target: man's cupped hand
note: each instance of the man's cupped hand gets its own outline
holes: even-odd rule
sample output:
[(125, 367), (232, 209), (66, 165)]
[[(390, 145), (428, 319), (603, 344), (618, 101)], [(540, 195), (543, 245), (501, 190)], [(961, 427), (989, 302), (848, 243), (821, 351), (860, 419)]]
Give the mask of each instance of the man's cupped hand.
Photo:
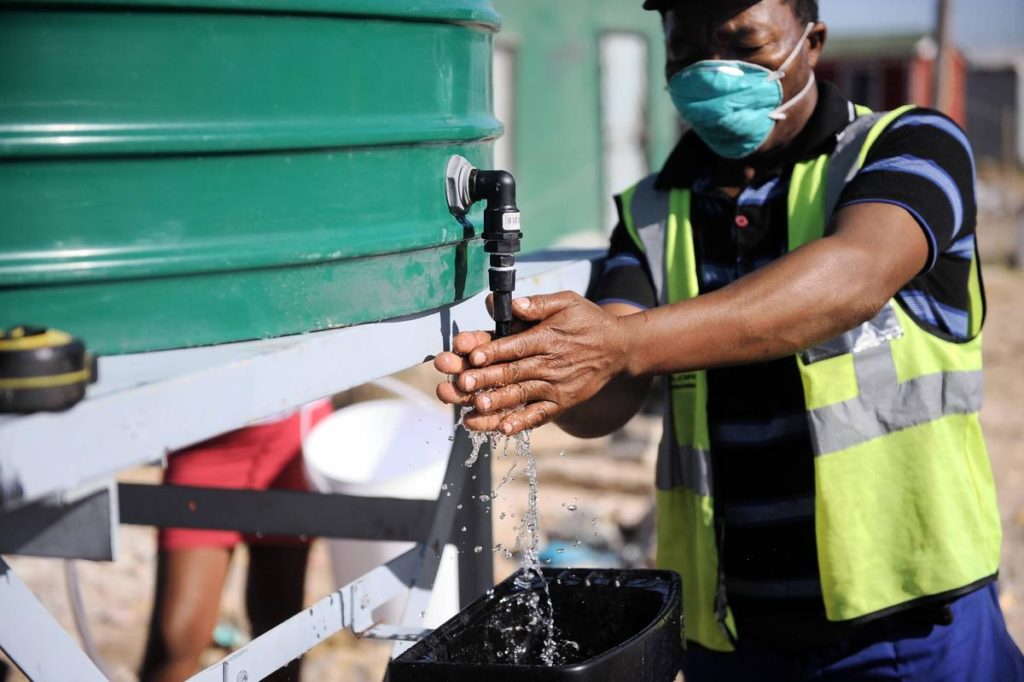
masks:
[(438, 384), (437, 397), (446, 403), (473, 407), (463, 420), (466, 428), (477, 431), (497, 431), (509, 436), (547, 423), (592, 397), (626, 367), (628, 335), (621, 320), (573, 291), (514, 299), (512, 309), (522, 331), (502, 339), (492, 339), (491, 334), (480, 331), (460, 333), (454, 339), (452, 352), (441, 353), (434, 360), (434, 367), (452, 380)]

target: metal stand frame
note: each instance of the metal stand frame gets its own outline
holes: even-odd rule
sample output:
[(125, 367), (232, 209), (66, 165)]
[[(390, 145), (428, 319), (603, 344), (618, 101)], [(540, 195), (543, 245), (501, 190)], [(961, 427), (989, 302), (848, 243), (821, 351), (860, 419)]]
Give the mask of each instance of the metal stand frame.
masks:
[[(437, 501), (414, 501), (277, 491), (244, 491), (112, 483), (112, 477), (122, 470), (163, 461), (167, 453), (278, 412), (419, 364), (450, 344), (457, 331), (490, 327), (482, 295), (434, 312), (389, 321), (290, 337), (200, 348), (100, 358), (100, 382), (91, 388), (85, 401), (65, 413), (0, 417), (0, 553), (108, 561), (116, 558), (116, 524), (123, 523), (361, 539), (416, 541), (415, 548), (325, 597), (191, 679), (203, 681), (247, 682), (260, 680), (345, 627), (361, 636), (395, 640), (398, 653), (424, 634), (421, 614), (426, 610), (444, 545), (453, 539), (456, 525), (468, 528), (458, 539), (465, 548), (492, 546), (490, 522), (481, 520), (470, 500), (491, 490), (489, 466), (464, 467), (470, 445), (464, 432), (456, 434), (445, 478), (452, 495), (441, 495)], [(103, 680), (103, 674), (0, 558), (0, 647), (30, 679)], [(597, 253), (562, 251), (522, 259), (518, 295), (564, 290), (585, 291)], [(464, 606), (493, 585), (490, 552), (467, 551), (459, 559), (459, 599)], [(404, 615), (398, 625), (373, 623), (372, 609), (408, 592)]]

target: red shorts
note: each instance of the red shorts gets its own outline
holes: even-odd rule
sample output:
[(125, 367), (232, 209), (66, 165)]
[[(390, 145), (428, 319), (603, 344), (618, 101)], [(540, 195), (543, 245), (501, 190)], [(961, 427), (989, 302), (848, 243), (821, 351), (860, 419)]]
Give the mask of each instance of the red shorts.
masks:
[[(306, 491), (309, 487), (304, 467), (301, 444), (303, 432), (331, 413), (330, 400), (323, 400), (309, 405), (281, 420), (254, 425), (227, 433), (170, 455), (164, 475), (164, 484), (200, 487), (259, 490), (276, 489)], [(305, 544), (309, 540), (290, 536), (256, 536), (229, 530), (208, 530), (177, 528), (164, 528), (159, 531), (158, 546), (162, 551), (205, 547), (232, 548), (240, 542), (263, 544)]]

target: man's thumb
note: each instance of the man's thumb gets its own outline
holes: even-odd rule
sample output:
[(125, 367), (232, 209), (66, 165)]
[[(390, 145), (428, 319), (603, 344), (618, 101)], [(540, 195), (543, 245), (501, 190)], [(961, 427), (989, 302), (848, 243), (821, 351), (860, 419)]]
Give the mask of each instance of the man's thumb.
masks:
[(513, 311), (516, 317), (525, 321), (540, 321), (566, 309), (576, 300), (577, 295), (572, 292), (560, 292), (555, 294), (530, 296), (513, 299)]

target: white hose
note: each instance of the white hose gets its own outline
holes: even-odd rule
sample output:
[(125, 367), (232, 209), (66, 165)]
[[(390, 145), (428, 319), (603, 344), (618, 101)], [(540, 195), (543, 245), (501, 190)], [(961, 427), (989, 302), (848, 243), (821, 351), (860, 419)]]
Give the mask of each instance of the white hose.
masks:
[(65, 560), (64, 565), (65, 579), (68, 598), (75, 625), (84, 651), (87, 655), (99, 669), (103, 676), (109, 680), (114, 679), (109, 667), (101, 655), (96, 645), (87, 619), (81, 594), (80, 583), (76, 562), (72, 560)]
[(436, 410), (441, 408), (436, 398), (425, 393), (402, 381), (389, 376), (385, 376), (368, 383), (375, 385), (421, 406), (428, 407)]

